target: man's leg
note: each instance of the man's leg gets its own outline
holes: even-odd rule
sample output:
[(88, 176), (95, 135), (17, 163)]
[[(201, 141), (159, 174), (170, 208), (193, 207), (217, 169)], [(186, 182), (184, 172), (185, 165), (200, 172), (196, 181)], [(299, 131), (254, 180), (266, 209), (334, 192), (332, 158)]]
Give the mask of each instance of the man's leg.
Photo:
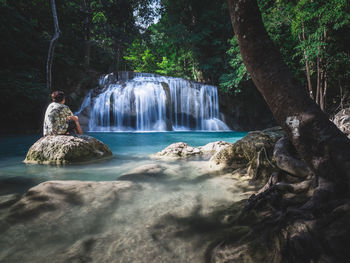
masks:
[(68, 122), (68, 126), (67, 133), (65, 133), (71, 135), (77, 133), (75, 132), (76, 128), (76, 124), (75, 121), (74, 121), (71, 119), (69, 119)]
[(76, 126), (75, 130), (77, 134), (81, 134), (83, 133), (81, 127), (77, 116), (72, 116), (71, 119), (72, 120), (74, 121)]

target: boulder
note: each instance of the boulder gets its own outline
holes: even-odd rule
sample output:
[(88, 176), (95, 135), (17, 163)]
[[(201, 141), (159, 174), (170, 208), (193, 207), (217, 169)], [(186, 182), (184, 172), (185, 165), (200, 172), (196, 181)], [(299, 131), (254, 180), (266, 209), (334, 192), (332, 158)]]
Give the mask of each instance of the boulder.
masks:
[(160, 152), (159, 151), (157, 154), (150, 156), (154, 158), (165, 159), (185, 159), (193, 157), (197, 157), (201, 156), (209, 159), (212, 156), (219, 151), (233, 144), (223, 141), (218, 141), (216, 142), (209, 143), (203, 146), (195, 147), (190, 147), (187, 143), (181, 142), (175, 143), (170, 145)]
[(24, 161), (25, 163), (38, 164), (63, 164), (78, 163), (93, 162), (98, 160), (105, 159), (112, 156), (112, 153), (108, 146), (95, 138), (85, 135), (76, 135), (74, 136), (60, 135), (54, 136), (45, 136), (38, 140), (29, 150)]
[(218, 152), (229, 146), (232, 146), (233, 144), (228, 142), (222, 141), (217, 141), (215, 142), (209, 143), (204, 146), (198, 147), (201, 152), (206, 155), (213, 155)]
[(233, 144), (227, 146), (213, 156), (211, 158), (209, 162), (211, 168), (218, 170), (234, 170), (240, 168), (248, 168), (248, 172), (252, 175), (256, 177), (258, 176), (257, 172), (269, 174), (274, 166), (273, 163), (273, 152), (275, 144), (284, 134), (283, 130), (279, 126), (261, 131), (257, 131), (249, 132), (245, 137)]
[(334, 117), (333, 121), (336, 126), (344, 133), (350, 138), (350, 108), (346, 108), (338, 112)]
[(187, 143), (181, 142), (177, 142), (179, 143), (174, 143), (170, 145), (160, 152), (154, 155), (151, 156), (155, 158), (170, 159), (178, 159), (192, 157), (197, 156), (201, 154), (201, 151), (197, 148), (189, 146)]

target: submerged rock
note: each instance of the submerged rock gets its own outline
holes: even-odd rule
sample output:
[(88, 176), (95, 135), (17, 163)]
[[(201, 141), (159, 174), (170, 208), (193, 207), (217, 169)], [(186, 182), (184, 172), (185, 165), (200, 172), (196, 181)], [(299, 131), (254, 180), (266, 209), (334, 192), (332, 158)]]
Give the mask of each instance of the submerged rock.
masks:
[[(25, 262), (46, 263), (49, 258), (51, 263), (70, 262), (131, 262), (135, 263), (154, 262), (168, 262), (199, 263), (204, 261), (207, 250), (217, 238), (225, 235), (229, 226), (230, 218), (224, 218), (227, 209), (231, 207), (231, 203), (247, 197), (245, 193), (241, 194), (242, 188), (234, 184), (231, 177), (218, 176), (202, 180), (200, 175), (198, 182), (194, 177), (184, 181), (175, 181), (162, 184), (134, 183), (126, 181), (97, 182), (59, 181), (46, 182), (32, 188), (15, 204), (0, 211), (0, 262), (12, 263)], [(133, 171), (156, 173), (163, 169), (157, 166), (145, 165)]]
[(10, 194), (6, 195), (1, 195), (0, 198), (0, 208), (6, 207), (11, 205), (18, 201), (20, 199), (20, 195), (18, 194)]
[[(127, 173), (121, 175), (118, 179), (119, 180), (141, 181), (147, 181), (152, 180), (159, 181), (157, 180), (162, 179), (169, 173), (169, 169), (163, 166), (156, 164), (147, 164), (136, 168)], [(175, 174), (175, 171), (171, 173)]]
[(253, 176), (257, 176), (257, 167), (263, 173), (269, 174), (273, 166), (272, 163), (273, 151), (275, 144), (284, 134), (283, 130), (279, 126), (274, 128), (268, 129), (261, 131), (257, 131), (249, 132), (245, 137), (233, 144), (226, 147), (214, 155), (210, 160), (210, 167), (219, 170), (233, 170), (246, 167), (248, 168), (248, 172), (253, 173)]
[[(58, 222), (60, 218), (67, 220), (71, 218), (90, 214), (92, 210), (96, 209), (98, 205), (103, 206), (112, 203), (123, 196), (121, 194), (130, 194), (130, 190), (136, 190), (140, 188), (139, 186), (130, 182), (113, 181), (109, 182), (76, 181), (47, 181), (29, 189), (27, 193), (23, 196), (21, 200), (12, 206), (8, 217), (7, 222), (13, 223), (31, 220), (46, 219), (43, 221)], [(76, 214), (71, 211), (74, 206), (77, 210)]]
[(112, 156), (112, 153), (108, 146), (95, 138), (85, 135), (68, 136), (66, 135), (58, 135), (54, 136), (45, 136), (40, 139), (30, 148), (24, 161), (25, 163), (42, 164), (63, 164), (87, 162), (91, 162), (107, 158)]
[[(88, 181), (49, 181), (40, 184), (32, 188), (16, 203), (10, 207), (3, 220), (1, 220), (0, 229), (1, 234), (0, 241), (0, 262), (47, 262), (49, 257), (51, 262), (76, 262), (74, 256), (64, 252), (63, 249), (72, 247), (76, 241), (85, 238), (88, 240), (93, 235), (104, 233), (104, 226), (108, 224), (115, 212), (121, 202), (130, 202), (136, 194), (142, 189), (140, 185), (125, 181), (96, 182)], [(14, 247), (16, 247), (16, 253), (11, 252)], [(39, 249), (41, 253), (31, 253)], [(94, 262), (103, 262), (97, 260)], [(17, 253), (20, 249), (22, 252)]]

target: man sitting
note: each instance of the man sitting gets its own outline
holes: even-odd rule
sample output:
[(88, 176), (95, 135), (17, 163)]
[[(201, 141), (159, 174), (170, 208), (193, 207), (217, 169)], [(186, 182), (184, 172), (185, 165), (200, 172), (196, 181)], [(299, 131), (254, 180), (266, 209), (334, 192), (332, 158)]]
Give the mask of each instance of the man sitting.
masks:
[(82, 134), (82, 130), (78, 120), (78, 116), (73, 116), (73, 114), (69, 107), (65, 105), (65, 96), (63, 91), (54, 91), (51, 95), (52, 103), (48, 107), (46, 111), (45, 116), (43, 128), (43, 136), (53, 135), (57, 135), (72, 134), (76, 133), (78, 134)]

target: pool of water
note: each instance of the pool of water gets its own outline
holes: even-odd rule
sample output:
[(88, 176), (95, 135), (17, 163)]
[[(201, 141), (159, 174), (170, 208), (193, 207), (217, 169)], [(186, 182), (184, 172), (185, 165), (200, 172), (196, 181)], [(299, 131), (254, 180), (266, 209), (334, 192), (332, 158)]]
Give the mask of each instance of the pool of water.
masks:
[[(168, 132), (166, 133), (93, 133), (89, 134), (109, 145), (115, 157), (107, 161), (85, 165), (50, 166), (46, 165), (29, 165), (22, 163), (28, 148), (40, 137), (36, 136), (20, 136), (4, 137), (0, 139), (0, 196), (16, 192), (23, 193), (29, 188), (43, 181), (54, 180), (75, 180), (110, 181), (118, 179), (122, 175), (130, 179), (130, 170), (141, 167), (161, 167), (164, 175), (157, 177), (151, 177), (141, 180), (122, 182), (133, 184), (134, 190), (121, 191), (116, 194), (112, 192), (104, 192), (99, 188), (77, 192), (68, 196), (81, 195), (81, 200), (93, 200), (80, 203), (68, 203), (69, 198), (62, 200), (62, 191), (51, 192), (53, 198), (45, 197), (46, 193), (40, 198), (34, 199), (27, 204), (29, 209), (36, 209), (40, 211), (32, 210), (29, 217), (19, 224), (6, 219), (11, 213), (11, 208), (0, 208), (0, 226), (8, 226), (0, 228), (0, 262), (46, 262), (49, 257), (54, 262), (74, 262), (78, 259), (86, 257), (88, 261), (82, 259), (78, 262), (174, 262), (195, 263), (207, 262), (207, 251), (217, 239), (226, 234), (227, 226), (223, 223), (229, 216), (228, 211), (233, 202), (248, 198), (250, 193), (244, 190), (240, 178), (235, 178), (230, 174), (211, 174), (206, 171), (205, 160), (175, 161), (153, 160), (148, 156), (163, 149), (171, 143), (182, 141), (194, 146), (204, 145), (210, 142), (221, 140), (234, 142), (243, 137), (246, 133), (228, 132)], [(46, 203), (54, 202), (57, 208), (46, 212)], [(18, 206), (19, 211), (27, 206)], [(114, 184), (111, 182), (104, 182), (100, 184)]]
[[(28, 150), (33, 143), (41, 137), (37, 135), (15, 136), (0, 137), (0, 179), (9, 178), (25, 178), (37, 183), (49, 180), (83, 180), (104, 181), (115, 180), (121, 175), (136, 167), (156, 162), (148, 157), (149, 155), (160, 151), (169, 145), (176, 142), (185, 142), (192, 146), (200, 146), (215, 141), (222, 140), (233, 143), (243, 137), (247, 133), (241, 132), (151, 132), (147, 133), (88, 133), (92, 136), (107, 144), (111, 149), (114, 155), (112, 160), (96, 163), (80, 165), (57, 166), (39, 165), (30, 165), (22, 163)], [(187, 164), (181, 163), (173, 163), (175, 169), (181, 168), (182, 172), (191, 173), (195, 172)]]

